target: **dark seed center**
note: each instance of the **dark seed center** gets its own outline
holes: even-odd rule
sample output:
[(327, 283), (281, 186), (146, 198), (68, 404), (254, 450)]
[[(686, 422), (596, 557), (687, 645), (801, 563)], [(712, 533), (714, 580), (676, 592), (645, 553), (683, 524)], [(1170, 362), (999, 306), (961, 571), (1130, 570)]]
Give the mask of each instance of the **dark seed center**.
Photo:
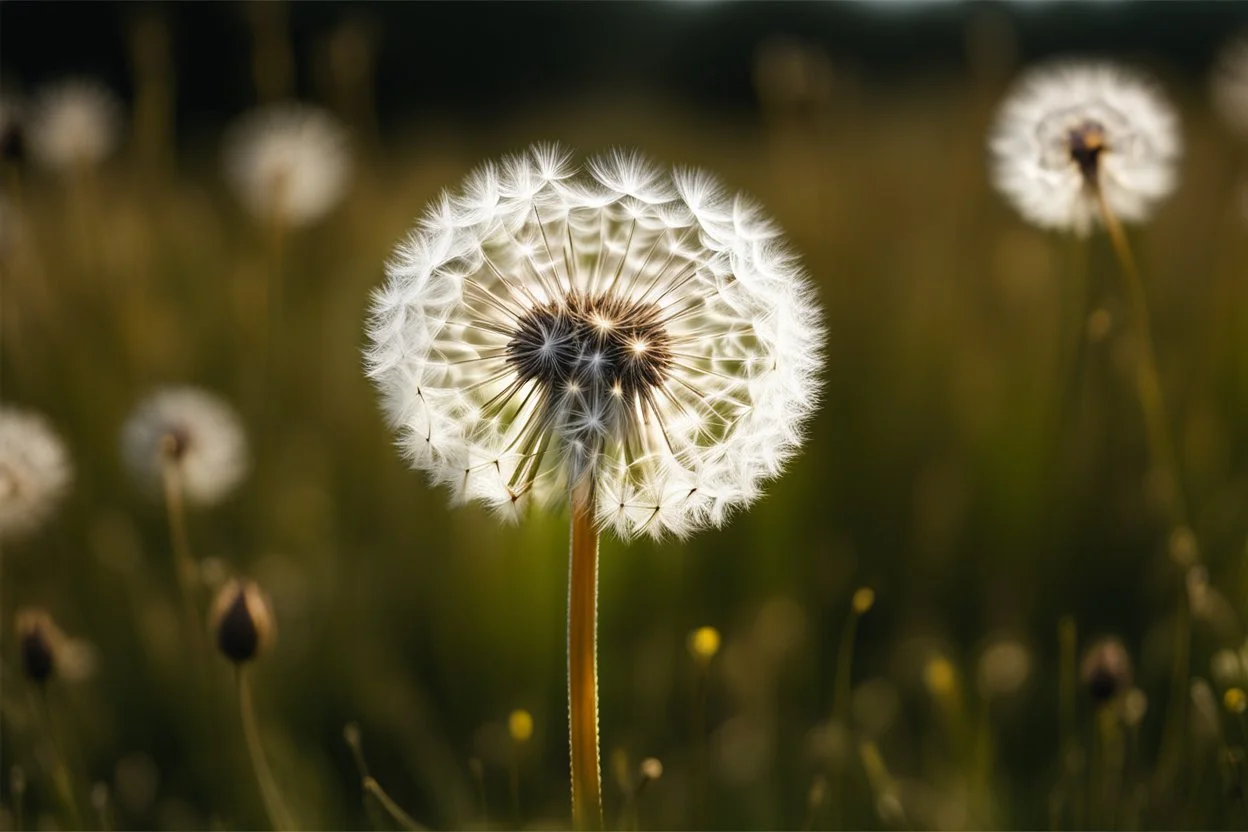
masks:
[(1071, 159), (1078, 165), (1086, 184), (1094, 187), (1098, 182), (1099, 159), (1106, 146), (1104, 128), (1097, 122), (1087, 122), (1069, 131), (1067, 140)]
[(559, 301), (532, 308), (523, 316), (507, 346), (507, 360), (523, 381), (536, 380), (551, 390), (579, 392), (595, 396), (611, 395), (631, 402), (633, 397), (663, 383), (672, 362), (671, 341), (662, 319), (662, 310), (655, 304), (630, 302), (608, 296), (591, 296), (572, 294)]

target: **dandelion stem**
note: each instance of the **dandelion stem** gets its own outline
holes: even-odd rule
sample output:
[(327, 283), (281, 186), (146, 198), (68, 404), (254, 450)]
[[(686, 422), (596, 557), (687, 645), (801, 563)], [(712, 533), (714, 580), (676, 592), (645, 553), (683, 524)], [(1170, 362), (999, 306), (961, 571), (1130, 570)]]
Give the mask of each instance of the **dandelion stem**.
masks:
[(1072, 800), (1072, 819), (1076, 829), (1083, 825), (1079, 790), (1076, 785), (1072, 765), (1077, 746), (1075, 706), (1076, 700), (1076, 669), (1077, 631), (1073, 617), (1067, 616), (1061, 619), (1058, 626), (1059, 646), (1059, 700), (1061, 780)]
[(1150, 319), (1146, 297), (1138, 269), (1122, 225), (1107, 203), (1102, 189), (1098, 188), (1096, 192), (1101, 214), (1123, 274), (1140, 353), (1137, 363), (1137, 383), (1153, 464), (1165, 479), (1168, 506), (1171, 522), (1178, 526), (1187, 526), (1186, 510), (1174, 447), (1167, 425), (1163, 398), (1152, 340)]
[[(1123, 273), (1140, 351), (1137, 367), (1137, 382), (1154, 466), (1163, 477), (1172, 530), (1188, 529), (1186, 504), (1174, 446), (1166, 421), (1165, 408), (1150, 332), (1150, 322), (1147, 303), (1140, 275), (1122, 225), (1107, 203), (1103, 190), (1098, 188), (1096, 192), (1101, 214)], [(1185, 593), (1181, 593), (1177, 615), (1175, 652), (1170, 703), (1167, 710), (1158, 760), (1158, 775), (1167, 780), (1177, 764), (1185, 731), (1190, 642), (1190, 614)]]
[(185, 518), (185, 503), (180, 474), (175, 463), (165, 459), (162, 469), (162, 476), (167, 516), (175, 561), (175, 569), (181, 604), (185, 613), (188, 632), (187, 637), (194, 650), (201, 651), (203, 646), (200, 615), (195, 601), (194, 586), (198, 571), (191, 552)]
[(275, 830), (285, 832), (296, 829), (286, 808), (274, 779), (262, 746), (253, 705), (249, 675), (246, 667), (238, 666), (236, 672), (239, 706), (246, 743), (268, 817)]
[(598, 532), (594, 525), (594, 489), (591, 477), (586, 477), (571, 490), (571, 546), (569, 576), (568, 667), (572, 810), (574, 826), (578, 829), (601, 829), (603, 825), (598, 724), (598, 691), (596, 646)]

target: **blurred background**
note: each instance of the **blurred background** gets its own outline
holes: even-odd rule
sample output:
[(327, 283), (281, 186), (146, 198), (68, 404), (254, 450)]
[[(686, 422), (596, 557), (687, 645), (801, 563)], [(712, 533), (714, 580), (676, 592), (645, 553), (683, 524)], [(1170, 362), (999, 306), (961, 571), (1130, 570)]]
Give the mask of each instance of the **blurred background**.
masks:
[[(697, 164), (760, 199), (789, 235), (817, 286), (829, 329), (825, 397), (803, 452), (751, 511), (687, 541), (603, 542), (600, 665), (606, 818), (609, 828), (1243, 828), (1248, 822), (1243, 691), (1248, 678), (1248, 144), (1210, 106), (1210, 73), (1221, 47), (1248, 27), (1248, 3), (667, 2), (663, 3), (0, 3), (0, 89), (6, 102), (28, 102), (65, 77), (89, 77), (116, 93), (116, 149), (89, 165), (51, 167), (8, 120), (0, 217), (0, 401), (45, 413), (72, 452), (76, 481), (59, 514), (37, 534), (3, 545), (0, 824), (64, 829), (48, 749), (54, 736), (89, 828), (261, 828), (267, 821), (245, 749), (229, 664), (184, 644), (166, 507), (130, 481), (119, 452), (121, 425), (144, 395), (171, 384), (201, 385), (236, 407), (252, 442), (252, 474), (223, 504), (188, 512), (202, 611), (228, 575), (253, 577), (270, 595), (278, 638), (253, 669), (257, 715), (276, 779), (301, 826), (396, 829), (395, 821), (365, 793), (343, 727), (356, 722), (371, 775), (420, 823), (440, 829), (568, 826), (565, 633), (567, 517), (552, 513), (506, 528), (477, 506), (455, 507), (400, 461), (361, 368), (364, 317), (387, 256), (428, 202), (482, 160), (552, 139), (588, 153), (635, 146), (663, 164)], [(1130, 231), (1153, 311), (1153, 331), (1191, 526), (1173, 530), (1163, 512), (1165, 484), (1150, 473), (1121, 277), (1103, 235), (1085, 244), (1026, 225), (989, 187), (984, 140), (996, 107), (1021, 68), (1054, 55), (1104, 56), (1148, 71), (1181, 113), (1186, 150), (1179, 188), (1149, 224)], [(352, 172), (339, 202), (314, 222), (276, 232), (236, 198), (222, 165), (234, 121), (254, 107), (294, 98), (325, 108), (346, 127)], [(41, 605), (95, 656), (91, 674), (50, 681), (42, 720), (11, 623), (17, 608)], [(1116, 636), (1133, 672), (1098, 670), (1100, 636)], [(691, 632), (707, 625), (721, 634), (715, 655), (691, 649)], [(266, 319), (274, 268), (281, 270), (280, 331)], [(660, 759), (663, 776), (639, 789), (641, 760)], [(532, 715), (532, 736), (508, 728), (515, 709)]]

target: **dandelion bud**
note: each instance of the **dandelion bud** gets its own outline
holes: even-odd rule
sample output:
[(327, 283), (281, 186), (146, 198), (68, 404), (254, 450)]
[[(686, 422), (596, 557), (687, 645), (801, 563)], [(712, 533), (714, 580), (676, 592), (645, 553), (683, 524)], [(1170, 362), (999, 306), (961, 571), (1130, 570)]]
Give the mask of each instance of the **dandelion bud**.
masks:
[(531, 738), (534, 726), (532, 715), (526, 710), (518, 709), (511, 712), (508, 722), (509, 733), (514, 743), (521, 744), (525, 743)]
[(16, 627), (20, 643), (22, 667), (27, 677), (38, 684), (44, 684), (56, 671), (57, 647), (64, 638), (48, 613), (40, 609), (28, 609), (17, 612)]
[(255, 582), (235, 579), (225, 586), (217, 596), (212, 613), (212, 627), (219, 649), (232, 662), (239, 664), (252, 660), (267, 649), (273, 639), (274, 627), (269, 605)]
[(855, 591), (852, 597), (852, 608), (857, 615), (862, 615), (869, 611), (873, 606), (875, 599), (875, 594), (872, 588), (866, 587), (862, 587)]
[(1090, 698), (1098, 705), (1108, 702), (1132, 686), (1133, 674), (1131, 659), (1121, 641), (1114, 637), (1105, 637), (1094, 642), (1085, 652), (1081, 665), (1081, 678)]
[(708, 663), (718, 653), (721, 642), (721, 637), (719, 632), (716, 628), (709, 626), (703, 626), (693, 631), (689, 638), (689, 648), (692, 655), (701, 663)]
[(1226, 690), (1223, 696), (1223, 704), (1227, 711), (1234, 714), (1243, 714), (1248, 708), (1248, 696), (1242, 688), (1234, 687)]

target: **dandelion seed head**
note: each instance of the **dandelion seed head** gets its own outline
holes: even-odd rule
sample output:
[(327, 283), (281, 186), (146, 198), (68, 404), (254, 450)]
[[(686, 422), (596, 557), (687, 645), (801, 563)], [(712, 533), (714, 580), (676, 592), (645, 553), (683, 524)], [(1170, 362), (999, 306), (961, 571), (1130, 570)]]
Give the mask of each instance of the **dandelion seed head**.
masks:
[(217, 503), (237, 486), (249, 468), (247, 441), (237, 416), (229, 405), (212, 394), (193, 387), (175, 387), (157, 391), (142, 401), (127, 420), (122, 433), (122, 452), (125, 463), (138, 483), (156, 494), (163, 489), (167, 470), (177, 476), (183, 494), (189, 502), (205, 505)]
[(1222, 48), (1211, 77), (1211, 94), (1214, 106), (1229, 128), (1248, 139), (1248, 34), (1242, 34)]
[(0, 408), (0, 540), (14, 539), (34, 531), (50, 517), (65, 495), (72, 479), (72, 464), (62, 441), (42, 416), (23, 410), (5, 406)]
[(598, 522), (623, 536), (683, 534), (720, 522), (755, 498), (795, 451), (816, 400), (823, 331), (806, 280), (774, 227), (753, 203), (727, 192), (704, 172), (666, 172), (633, 153), (613, 152), (577, 167), (562, 147), (542, 145), (472, 172), (461, 190), (437, 200), (388, 262), (387, 281), (374, 295), (366, 362), (405, 457), (461, 500), (479, 500), (514, 518), (529, 505), (551, 505), (587, 476), (595, 488)]
[(94, 671), (98, 662), (96, 648), (84, 640), (67, 637), (46, 610), (36, 607), (25, 607), (18, 610), (15, 616), (15, 628), (18, 638), (23, 672), (31, 681), (42, 685), (55, 676), (70, 681), (80, 681), (89, 677)]
[(1042, 227), (1069, 230), (1086, 236), (1100, 220), (1096, 192), (1101, 190), (1110, 209), (1124, 221), (1146, 221), (1159, 201), (1174, 189), (1177, 178), (1175, 169), (1182, 150), (1178, 121), (1171, 107), (1150, 82), (1112, 64), (1066, 62), (1044, 65), (1023, 75), (1000, 108), (990, 135), (991, 174), (996, 187), (1026, 219)]
[(1102, 637), (1093, 642), (1087, 649), (1081, 661), (1080, 670), (1081, 678), (1090, 698), (1098, 705), (1111, 701), (1131, 687), (1133, 679), (1133, 668), (1131, 658), (1121, 640), (1115, 637)]
[(338, 203), (346, 190), (352, 167), (345, 130), (334, 116), (320, 108), (292, 102), (267, 106), (244, 115), (225, 137), (224, 161), (227, 178), (245, 206), (258, 220), (298, 226), (320, 219)]
[(114, 152), (119, 141), (122, 127), (122, 107), (115, 94), (101, 83), (90, 79), (78, 78), (63, 81), (39, 91), (32, 102), (28, 116), (27, 133), (31, 152), (43, 165), (65, 172), (81, 166), (98, 165)]

